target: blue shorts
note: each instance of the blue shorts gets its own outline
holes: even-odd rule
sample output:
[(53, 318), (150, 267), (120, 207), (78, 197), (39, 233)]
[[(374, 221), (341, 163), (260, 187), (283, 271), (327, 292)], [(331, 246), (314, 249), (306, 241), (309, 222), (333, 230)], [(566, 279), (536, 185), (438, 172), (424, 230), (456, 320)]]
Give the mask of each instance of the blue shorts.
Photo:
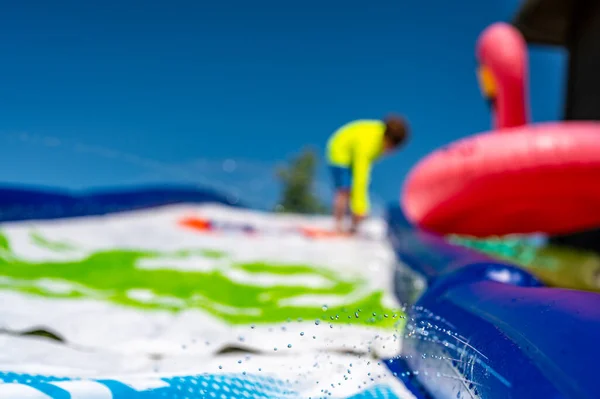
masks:
[(346, 167), (334, 165), (328, 165), (332, 175), (334, 187), (336, 191), (342, 190), (347, 191), (351, 190), (352, 182), (352, 171), (350, 167)]

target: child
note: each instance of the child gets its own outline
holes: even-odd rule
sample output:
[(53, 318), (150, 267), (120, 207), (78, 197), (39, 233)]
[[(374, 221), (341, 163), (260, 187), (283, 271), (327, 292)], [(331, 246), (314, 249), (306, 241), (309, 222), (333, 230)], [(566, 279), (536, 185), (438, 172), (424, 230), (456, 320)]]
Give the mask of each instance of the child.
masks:
[(354, 235), (360, 222), (367, 216), (370, 207), (368, 193), (372, 164), (383, 155), (389, 153), (398, 148), (406, 141), (409, 130), (408, 124), (402, 116), (390, 115), (383, 120), (359, 120), (348, 123), (337, 130), (329, 139), (327, 145), (327, 158), (333, 177), (335, 190), (334, 207), (334, 216), (336, 223), (336, 231), (343, 233), (343, 219), (349, 204), (352, 215), (352, 224), (349, 232)]

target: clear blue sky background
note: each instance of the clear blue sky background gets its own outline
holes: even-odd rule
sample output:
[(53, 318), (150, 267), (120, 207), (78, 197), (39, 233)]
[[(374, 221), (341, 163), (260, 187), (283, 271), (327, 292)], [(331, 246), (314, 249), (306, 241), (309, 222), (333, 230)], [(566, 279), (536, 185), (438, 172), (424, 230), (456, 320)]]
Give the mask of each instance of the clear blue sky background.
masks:
[[(406, 114), (412, 123), (413, 139), (401, 154), (383, 161), (375, 170), (373, 189), (377, 199), (396, 200), (405, 174), (420, 157), (451, 140), (490, 128), (490, 114), (480, 95), (475, 76), (474, 44), (479, 33), (490, 23), (512, 18), (518, 0), (408, 1), (396, 0), (352, 1), (331, 0), (279, 1), (270, 0), (168, 1), (114, 0), (62, 1), (24, 0), (5, 4), (0, 15), (0, 160), (0, 182), (79, 188), (173, 181), (233, 187), (251, 202), (271, 200), (277, 188), (272, 179), (273, 166), (308, 144), (322, 151), (328, 135), (342, 124), (356, 118), (379, 118), (391, 110)], [(541, 50), (531, 51), (531, 96), (534, 121), (557, 119), (562, 117), (564, 58), (558, 51)], [(323, 169), (320, 179), (325, 188), (328, 181)]]

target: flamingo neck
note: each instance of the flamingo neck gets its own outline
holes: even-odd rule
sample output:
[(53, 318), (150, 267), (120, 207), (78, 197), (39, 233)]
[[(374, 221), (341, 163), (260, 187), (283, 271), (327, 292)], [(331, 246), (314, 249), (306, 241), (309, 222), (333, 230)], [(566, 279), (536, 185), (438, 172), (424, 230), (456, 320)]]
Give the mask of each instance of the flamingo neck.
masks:
[(494, 126), (496, 130), (520, 126), (524, 125), (528, 123), (528, 111), (526, 105), (526, 97), (524, 79), (519, 79), (513, 78), (499, 86), (499, 91), (494, 106)]

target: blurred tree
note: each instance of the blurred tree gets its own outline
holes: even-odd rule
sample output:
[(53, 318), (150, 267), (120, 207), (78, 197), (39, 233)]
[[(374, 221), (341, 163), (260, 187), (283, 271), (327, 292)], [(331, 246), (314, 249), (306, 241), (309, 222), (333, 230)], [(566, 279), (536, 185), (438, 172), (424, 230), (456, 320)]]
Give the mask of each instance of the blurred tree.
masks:
[(280, 201), (276, 207), (276, 212), (284, 212), (306, 214), (324, 214), (329, 212), (328, 208), (321, 202), (314, 192), (314, 186), (318, 161), (317, 152), (312, 148), (305, 148), (295, 157), (290, 162), (287, 166), (278, 168), (276, 174), (283, 187)]

